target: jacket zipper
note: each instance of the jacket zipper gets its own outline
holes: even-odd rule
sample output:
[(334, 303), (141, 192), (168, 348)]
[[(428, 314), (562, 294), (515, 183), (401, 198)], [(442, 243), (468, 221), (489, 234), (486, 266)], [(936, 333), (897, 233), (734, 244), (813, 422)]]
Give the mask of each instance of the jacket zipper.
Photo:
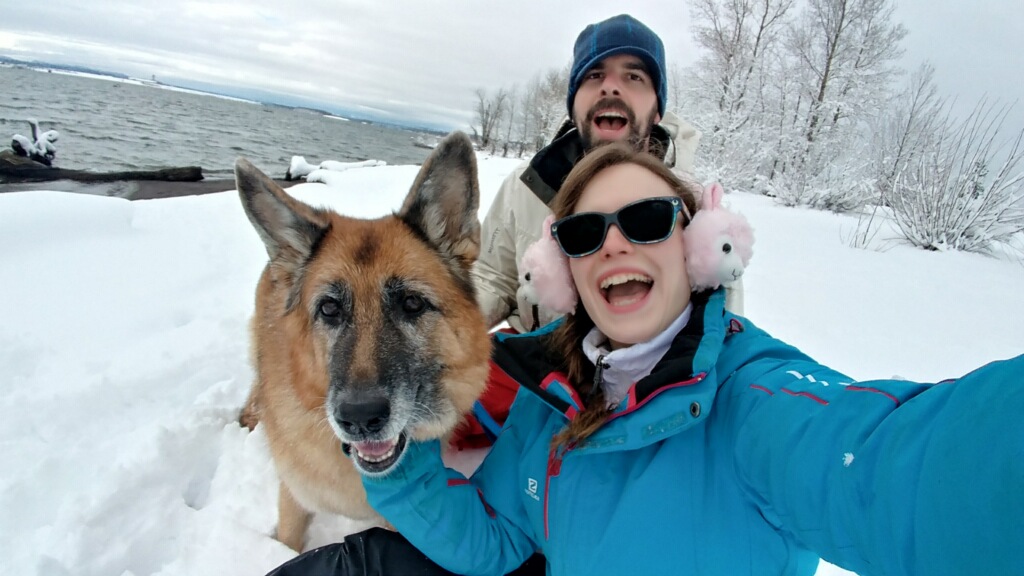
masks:
[(551, 483), (552, 479), (560, 474), (563, 459), (572, 448), (570, 447), (563, 449), (552, 448), (549, 454), (547, 465), (544, 500), (544, 522), (545, 540), (549, 539), (549, 500)]
[[(545, 540), (549, 539), (549, 513), (550, 491), (552, 479), (560, 475), (563, 460), (568, 453), (575, 448), (575, 443), (570, 443), (568, 446), (561, 450), (553, 448), (549, 453), (547, 465), (545, 484), (544, 503), (544, 524)], [(596, 368), (593, 385), (590, 394), (594, 394), (601, 386), (603, 381), (603, 370), (608, 367), (604, 360), (604, 355), (600, 355), (595, 363)], [(580, 409), (586, 409), (582, 405)]]

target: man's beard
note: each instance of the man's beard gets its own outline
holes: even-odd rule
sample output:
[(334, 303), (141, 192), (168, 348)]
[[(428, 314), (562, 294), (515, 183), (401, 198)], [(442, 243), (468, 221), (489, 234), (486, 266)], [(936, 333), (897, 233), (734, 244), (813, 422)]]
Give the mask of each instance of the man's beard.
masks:
[(620, 99), (608, 97), (600, 100), (591, 107), (586, 114), (585, 121), (580, 128), (580, 136), (586, 150), (590, 150), (599, 145), (610, 143), (608, 141), (595, 139), (593, 132), (593, 121), (599, 111), (606, 111), (613, 110), (621, 113), (626, 116), (628, 131), (625, 141), (633, 148), (637, 150), (645, 149), (654, 123), (655, 110), (652, 110), (650, 116), (643, 122), (637, 122), (636, 113)]

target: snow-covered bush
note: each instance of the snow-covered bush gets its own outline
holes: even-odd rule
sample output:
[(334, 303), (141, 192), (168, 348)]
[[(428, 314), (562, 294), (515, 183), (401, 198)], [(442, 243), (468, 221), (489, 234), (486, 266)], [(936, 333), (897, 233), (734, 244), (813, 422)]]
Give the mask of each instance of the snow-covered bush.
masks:
[(979, 252), (989, 252), (995, 243), (1010, 243), (1024, 228), (1024, 169), (1021, 164), (1024, 154), (1024, 129), (1008, 142), (998, 140), (1001, 126), (1009, 110), (1008, 106), (997, 110), (983, 100), (966, 119), (942, 130), (936, 143), (896, 176), (892, 193), (884, 199), (894, 212), (894, 220), (900, 231), (911, 244), (930, 250), (952, 249)]

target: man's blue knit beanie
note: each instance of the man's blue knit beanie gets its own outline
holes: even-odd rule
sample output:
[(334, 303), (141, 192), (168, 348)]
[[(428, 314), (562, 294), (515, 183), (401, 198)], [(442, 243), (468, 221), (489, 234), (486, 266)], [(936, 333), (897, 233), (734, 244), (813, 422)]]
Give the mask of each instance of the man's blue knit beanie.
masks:
[(624, 54), (634, 55), (643, 61), (651, 77), (657, 96), (659, 115), (664, 116), (667, 96), (667, 85), (664, 50), (662, 40), (643, 23), (628, 15), (622, 14), (588, 26), (579, 34), (574, 47), (574, 60), (570, 75), (567, 107), (571, 118), (573, 111), (573, 101), (585, 73), (602, 60), (613, 55)]

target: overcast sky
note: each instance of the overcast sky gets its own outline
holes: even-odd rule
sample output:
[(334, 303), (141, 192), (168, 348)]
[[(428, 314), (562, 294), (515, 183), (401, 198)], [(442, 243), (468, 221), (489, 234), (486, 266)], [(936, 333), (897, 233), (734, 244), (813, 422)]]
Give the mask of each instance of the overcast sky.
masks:
[[(526, 83), (536, 72), (569, 63), (574, 38), (586, 25), (628, 10), (662, 36), (670, 61), (686, 65), (696, 61), (687, 2), (515, 0), (497, 2), (444, 0), (308, 0), (304, 2), (256, 0), (214, 1), (166, 0), (141, 2), (134, 0), (0, 0), (0, 55), (98, 67), (146, 78), (181, 79), (291, 94), (373, 116), (462, 129), (472, 121), (473, 90)], [(896, 13), (909, 30), (904, 65), (909, 70), (928, 58), (936, 67), (939, 87), (946, 96), (958, 96), (963, 107), (985, 94), (1009, 102), (1019, 100), (1012, 121), (1016, 130), (1024, 126), (1024, 3), (1020, 0), (902, 0)]]

